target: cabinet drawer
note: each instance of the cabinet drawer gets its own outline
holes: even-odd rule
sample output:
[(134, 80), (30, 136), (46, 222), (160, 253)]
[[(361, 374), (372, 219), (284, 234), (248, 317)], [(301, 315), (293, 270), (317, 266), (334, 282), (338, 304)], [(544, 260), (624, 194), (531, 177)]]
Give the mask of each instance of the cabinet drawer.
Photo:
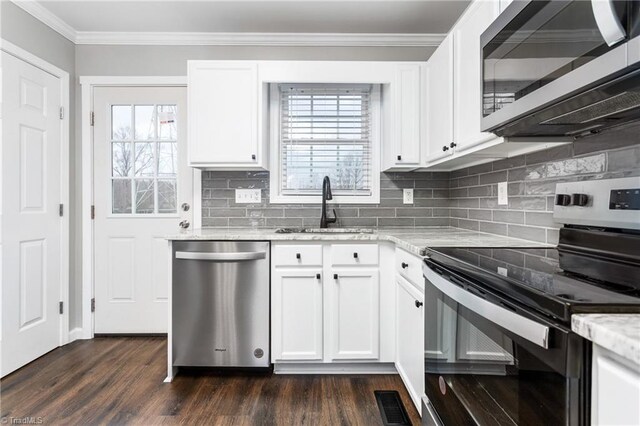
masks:
[(424, 279), (422, 269), (423, 260), (422, 259), (403, 250), (397, 248), (396, 253), (396, 270), (400, 275), (408, 280), (413, 284), (422, 288), (424, 287)]
[(331, 245), (331, 266), (354, 266), (359, 265), (378, 266), (378, 244), (367, 244), (345, 245)]
[(322, 266), (322, 245), (277, 245), (274, 249), (273, 261), (275, 266)]

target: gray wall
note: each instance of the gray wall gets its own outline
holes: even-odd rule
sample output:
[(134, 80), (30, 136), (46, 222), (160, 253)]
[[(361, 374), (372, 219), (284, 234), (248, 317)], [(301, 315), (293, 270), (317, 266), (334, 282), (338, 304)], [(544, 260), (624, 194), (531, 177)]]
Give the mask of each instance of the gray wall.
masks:
[[(613, 178), (640, 175), (640, 138), (639, 125), (624, 131), (606, 133), (600, 136), (577, 141), (571, 144), (527, 155), (480, 165), (451, 172), (450, 189), (450, 224), (453, 226), (554, 244), (558, 241), (558, 225), (553, 221), (552, 214), (556, 182)], [(505, 206), (497, 204), (497, 182), (508, 181), (509, 204)]]
[(70, 216), (70, 304), (69, 308), (71, 329), (81, 325), (81, 308), (80, 295), (81, 283), (80, 264), (81, 248), (79, 244), (81, 236), (78, 218), (80, 194), (80, 177), (76, 170), (76, 147), (79, 143), (75, 137), (75, 45), (71, 42), (36, 19), (9, 1), (0, 1), (0, 32), (2, 38), (54, 65), (64, 70), (70, 74), (70, 111), (67, 112), (70, 120), (70, 205), (68, 209)]
[[(202, 185), (203, 226), (228, 227), (282, 227), (319, 226), (320, 205), (273, 204), (269, 203), (269, 172), (203, 172)], [(382, 173), (380, 177), (381, 191), (381, 202), (376, 205), (337, 205), (330, 202), (328, 208), (337, 210), (338, 226), (355, 227), (381, 227), (398, 226), (409, 227), (432, 226), (448, 226), (449, 222), (448, 195), (449, 173), (415, 172), (417, 173)], [(262, 193), (262, 204), (235, 204), (235, 192), (236, 188), (260, 188)], [(403, 204), (403, 188), (414, 188), (414, 205)]]

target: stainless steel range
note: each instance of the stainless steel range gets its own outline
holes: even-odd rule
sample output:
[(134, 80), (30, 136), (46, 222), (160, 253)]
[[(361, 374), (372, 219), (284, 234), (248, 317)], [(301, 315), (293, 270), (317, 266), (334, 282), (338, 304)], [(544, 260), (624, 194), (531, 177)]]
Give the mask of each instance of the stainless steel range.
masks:
[(573, 313), (622, 312), (640, 312), (640, 177), (557, 184), (554, 219), (563, 224), (557, 248), (441, 248), (430, 249), (423, 268), (426, 280), (425, 299), (425, 396), (423, 400), (423, 424), (519, 424), (555, 424), (578, 425), (589, 424), (590, 370), (591, 343), (571, 331), (570, 320)]

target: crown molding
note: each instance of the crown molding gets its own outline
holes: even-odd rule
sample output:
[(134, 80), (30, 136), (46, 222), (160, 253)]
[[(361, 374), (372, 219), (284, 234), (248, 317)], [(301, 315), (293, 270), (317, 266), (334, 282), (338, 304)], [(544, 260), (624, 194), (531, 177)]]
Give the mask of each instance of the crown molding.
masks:
[(75, 44), (126, 45), (209, 45), (232, 46), (295, 46), (350, 47), (420, 47), (439, 46), (446, 34), (378, 34), (330, 33), (248, 33), (244, 32), (232, 33), (165, 32), (76, 32)]
[(233, 33), (201, 32), (109, 32), (77, 31), (35, 0), (10, 0), (16, 5), (75, 44), (114, 45), (183, 45), (256, 46), (356, 47), (438, 47), (447, 34), (393, 34), (361, 33), (259, 33), (237, 32)]
[(13, 4), (19, 7), (43, 23), (69, 40), (75, 43), (76, 41), (76, 30), (35, 0), (11, 0)]

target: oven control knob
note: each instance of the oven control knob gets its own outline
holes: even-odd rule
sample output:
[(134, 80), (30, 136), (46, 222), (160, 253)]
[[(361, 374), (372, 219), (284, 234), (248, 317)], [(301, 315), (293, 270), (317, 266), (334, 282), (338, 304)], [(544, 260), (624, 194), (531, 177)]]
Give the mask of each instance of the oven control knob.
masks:
[(577, 193), (571, 195), (571, 205), (583, 207), (587, 205), (589, 200), (589, 198), (587, 194), (583, 194)]
[(568, 206), (571, 202), (571, 196), (567, 194), (557, 194), (556, 197), (555, 201), (555, 205), (562, 206)]

